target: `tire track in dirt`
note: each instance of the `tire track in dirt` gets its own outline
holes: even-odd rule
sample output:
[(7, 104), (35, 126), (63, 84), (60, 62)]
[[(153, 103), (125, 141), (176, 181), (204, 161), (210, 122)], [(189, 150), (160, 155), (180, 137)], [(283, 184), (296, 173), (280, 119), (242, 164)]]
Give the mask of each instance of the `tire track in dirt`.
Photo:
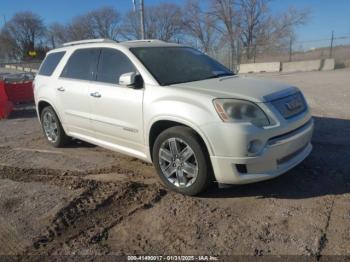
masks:
[(139, 178), (140, 180), (144, 178), (139, 172), (130, 171), (130, 170), (122, 168), (117, 165), (106, 168), (101, 168), (84, 171), (68, 170), (62, 170), (46, 168), (36, 168), (18, 167), (4, 164), (0, 163), (0, 179), (9, 179), (20, 182), (48, 181), (62, 180), (65, 177), (70, 179), (76, 177), (76, 178), (88, 176), (93, 175), (106, 174), (110, 174), (114, 173), (122, 175), (125, 175), (129, 178)]
[(59, 255), (69, 253), (73, 250), (86, 252), (93, 254), (99, 253), (105, 254), (109, 251), (108, 246), (100, 245), (101, 241), (107, 239), (109, 229), (119, 223), (124, 219), (132, 215), (139, 210), (150, 208), (166, 194), (166, 191), (156, 186), (148, 186), (134, 182), (127, 182), (118, 184), (97, 182), (95, 187), (90, 188), (85, 191), (78, 197), (69, 203), (62, 209), (57, 214), (45, 231), (38, 238), (34, 240), (32, 248), (28, 249), (26, 254), (52, 254)]
[[(6, 171), (11, 173), (11, 169), (17, 169), (22, 168), (22, 172), (25, 172), (31, 175), (55, 175), (84, 176), (104, 173), (105, 174), (115, 173), (127, 175), (127, 176), (132, 178), (136, 177), (141, 178), (145, 178), (144, 169), (138, 170), (133, 170), (135, 159), (123, 159), (123, 161), (109, 152), (107, 157), (115, 159), (115, 163), (107, 166), (98, 167), (91, 167), (95, 165), (82, 166), (78, 163), (72, 165), (69, 161), (72, 157), (69, 152), (59, 153), (63, 157), (60, 161), (66, 160), (70, 163), (68, 166), (50, 167), (50, 161), (53, 160), (47, 155), (51, 155), (54, 159), (59, 152), (53, 151), (53, 154), (46, 152), (38, 152), (44, 150), (38, 149), (21, 148), (21, 150), (7, 146), (0, 146), (0, 173)], [(38, 166), (31, 163), (35, 159), (36, 153), (33, 157), (33, 149), (41, 157), (50, 159), (47, 161), (42, 163)], [(148, 171), (148, 176), (149, 178), (153, 168), (151, 164), (137, 160), (137, 164), (142, 163), (142, 166), (146, 166)], [(81, 155), (77, 155), (74, 159), (78, 162), (80, 161)]]
[(86, 178), (86, 175), (91, 174), (97, 175), (100, 171), (103, 175), (109, 171), (114, 171), (115, 167), (84, 172), (76, 171), (65, 171), (50, 169), (21, 168), (10, 166), (0, 165), (0, 179), (9, 179), (22, 182), (39, 182), (48, 183), (73, 189), (82, 189), (82, 193), (78, 196), (69, 202), (60, 210), (57, 213), (47, 227), (45, 231), (40, 233), (33, 241), (33, 244), (25, 250), (24, 255), (55, 254), (59, 255), (74, 252), (79, 252), (95, 254), (104, 254), (108, 253), (109, 247), (102, 242), (108, 238), (109, 230), (126, 218), (134, 215), (137, 211), (150, 208), (162, 198), (167, 192), (158, 183), (146, 184), (126, 179), (115, 182), (104, 182)]

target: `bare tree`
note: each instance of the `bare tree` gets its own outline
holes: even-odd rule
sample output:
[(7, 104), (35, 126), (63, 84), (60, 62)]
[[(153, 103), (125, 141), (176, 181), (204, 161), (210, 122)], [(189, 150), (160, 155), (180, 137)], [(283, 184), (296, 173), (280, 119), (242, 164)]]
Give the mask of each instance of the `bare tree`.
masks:
[(235, 68), (235, 58), (237, 57), (236, 52), (236, 43), (239, 36), (239, 29), (238, 25), (240, 20), (240, 14), (238, 10), (238, 5), (237, 1), (233, 0), (211, 0), (211, 9), (210, 14), (218, 21), (216, 29), (221, 33), (223, 40), (227, 40), (229, 44), (231, 56), (230, 60), (231, 68)]
[[(183, 26), (182, 17), (182, 12), (180, 7), (174, 4), (167, 3), (163, 3), (155, 6), (150, 6), (145, 8), (145, 35), (147, 39), (158, 39), (166, 41), (174, 40), (175, 37), (180, 35), (182, 31)], [(131, 11), (125, 16), (122, 28), (124, 38), (129, 39), (141, 39), (140, 30), (140, 23), (138, 15), (134, 12)]]
[(188, 0), (185, 7), (183, 12), (184, 14), (184, 31), (189, 35), (199, 42), (201, 47), (204, 52), (209, 53), (212, 49), (217, 39), (217, 32), (215, 28), (216, 26), (216, 22), (213, 16), (203, 10), (200, 5), (199, 0)]
[[(295, 27), (306, 23), (310, 10), (290, 8), (285, 12), (275, 15), (268, 10), (270, 0), (209, 0), (209, 8), (205, 9), (200, 0), (187, 0), (186, 5), (182, 8), (175, 4), (165, 3), (145, 7), (145, 37), (169, 41), (175, 41), (181, 38), (192, 41), (196, 40), (202, 50), (208, 53), (223, 57), (228, 60), (226, 64), (233, 68), (240, 59), (239, 50), (240, 43), (244, 46), (243, 52), (248, 60), (254, 55), (257, 47), (262, 51), (284, 49), (294, 36)], [(0, 30), (0, 56), (19, 59), (25, 57), (29, 50), (45, 50), (45, 45), (54, 48), (65, 42), (90, 38), (133, 39), (141, 39), (139, 14), (132, 11), (128, 12), (121, 21), (119, 13), (112, 7), (104, 7), (76, 17), (69, 24), (60, 24), (56, 23), (49, 26), (47, 30), (40, 17), (30, 12), (23, 12), (15, 14)], [(230, 54), (215, 51), (213, 47), (219, 47), (220, 51), (227, 47)]]
[(47, 37), (47, 41), (52, 47), (56, 47), (56, 46), (65, 42), (85, 39), (98, 38), (108, 38), (116, 40), (119, 34), (119, 27), (120, 15), (114, 8), (110, 7), (103, 7), (103, 8), (92, 11), (84, 15), (79, 16), (74, 18), (69, 24), (65, 25), (55, 23), (49, 26), (46, 37)]
[(89, 15), (83, 15), (74, 18), (71, 23), (66, 26), (67, 36), (68, 41), (73, 41), (85, 39), (90, 39), (97, 38), (97, 35), (96, 35), (92, 24), (88, 16)]
[(124, 39), (129, 40), (137, 39), (141, 39), (140, 23), (138, 14), (134, 11), (129, 11), (124, 17), (121, 27), (121, 34)]
[(112, 7), (103, 7), (103, 8), (89, 12), (87, 16), (92, 28), (96, 37), (101, 38), (105, 38), (114, 39), (114, 40), (118, 37), (119, 31), (120, 14)]
[(11, 20), (4, 25), (2, 36), (2, 42), (14, 44), (13, 48), (18, 55), (22, 57), (26, 57), (29, 51), (35, 50), (45, 32), (45, 27), (41, 18), (37, 15), (31, 12), (19, 12), (14, 15)]
[(290, 8), (285, 12), (279, 15), (272, 15), (268, 9), (270, 0), (211, 0), (211, 14), (219, 21), (218, 26), (218, 30), (222, 33), (223, 39), (229, 43), (231, 51), (231, 64), (235, 62), (235, 58), (238, 63), (240, 59), (240, 54), (235, 54), (236, 48), (239, 49), (234, 45), (241, 43), (243, 44), (245, 54), (248, 60), (255, 54), (257, 46), (261, 48), (270, 48), (274, 46), (281, 46), (294, 35), (295, 27), (306, 22), (310, 11), (306, 9), (300, 9)]
[(153, 6), (145, 9), (145, 21), (146, 37), (152, 39), (160, 39), (166, 41), (174, 40), (174, 37), (178, 36), (181, 32), (183, 23), (182, 22), (182, 12), (180, 7), (174, 4), (167, 3), (163, 3), (156, 6)]
[(47, 30), (47, 36), (46, 34), (48, 44), (53, 48), (55, 48), (59, 45), (68, 41), (69, 41), (69, 38), (67, 32), (67, 27), (63, 25), (58, 23), (54, 23), (49, 26)]
[(304, 24), (308, 21), (311, 12), (309, 8), (303, 9), (297, 9), (293, 7), (289, 7), (286, 11), (276, 16), (271, 18), (266, 26), (270, 29), (269, 32), (269, 37), (274, 41), (277, 39), (281, 39), (290, 38), (294, 36), (294, 32), (296, 27)]
[(16, 41), (9, 33), (9, 32), (6, 27), (5, 27), (1, 29), (0, 34), (0, 57), (3, 59), (8, 60), (15, 59), (19, 59), (21, 58), (18, 52), (19, 52), (18, 48), (15, 46), (17, 45)]
[(268, 48), (280, 46), (291, 38), (294, 34), (295, 27), (306, 22), (310, 11), (307, 9), (300, 9), (290, 8), (285, 12), (274, 17), (269, 11), (268, 6), (270, 0), (240, 0), (240, 11), (242, 15), (239, 23), (240, 33), (240, 38), (245, 48), (245, 52), (247, 59), (251, 59), (257, 46), (261, 46), (261, 48)]
[(246, 55), (248, 59), (252, 58), (253, 54), (254, 47), (259, 43), (259, 39), (263, 37), (264, 27), (267, 25), (266, 22), (268, 19), (268, 2), (271, 0), (240, 0), (240, 6), (241, 18), (239, 22), (240, 34), (240, 39), (245, 47)]

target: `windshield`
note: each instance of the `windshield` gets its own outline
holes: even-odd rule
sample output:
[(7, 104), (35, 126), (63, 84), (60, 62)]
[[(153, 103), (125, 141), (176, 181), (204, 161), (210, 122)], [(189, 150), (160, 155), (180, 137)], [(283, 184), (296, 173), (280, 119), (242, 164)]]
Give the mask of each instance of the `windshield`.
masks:
[(160, 85), (166, 85), (196, 81), (224, 76), (233, 75), (232, 71), (231, 71), (210, 57), (195, 49), (187, 47), (138, 47), (136, 48), (130, 48), (131, 51), (144, 65), (156, 79)]

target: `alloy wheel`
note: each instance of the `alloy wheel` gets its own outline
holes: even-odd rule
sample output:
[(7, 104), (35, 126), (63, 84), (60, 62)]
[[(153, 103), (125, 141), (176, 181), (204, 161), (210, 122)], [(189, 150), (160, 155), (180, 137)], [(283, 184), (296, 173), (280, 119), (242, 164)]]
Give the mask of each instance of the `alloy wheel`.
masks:
[(194, 152), (190, 146), (183, 140), (179, 138), (170, 138), (165, 141), (162, 144), (159, 151), (159, 162), (162, 172), (166, 179), (177, 187), (188, 187), (192, 185), (195, 181), (198, 175), (198, 165), (196, 157)]
[(50, 142), (54, 143), (57, 141), (58, 137), (58, 124), (56, 118), (51, 112), (47, 111), (46, 111), (43, 116), (43, 128), (45, 132), (45, 134), (47, 138)]

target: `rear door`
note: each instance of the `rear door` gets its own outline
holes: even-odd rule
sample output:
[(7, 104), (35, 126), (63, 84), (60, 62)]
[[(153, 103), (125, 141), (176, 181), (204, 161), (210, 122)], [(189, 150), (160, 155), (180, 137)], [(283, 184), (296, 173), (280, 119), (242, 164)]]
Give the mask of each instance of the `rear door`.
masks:
[(66, 64), (59, 78), (59, 86), (55, 89), (60, 102), (60, 109), (65, 127), (69, 133), (89, 136), (93, 136), (94, 132), (93, 132), (90, 119), (91, 111), (89, 103), (90, 96), (89, 95), (89, 90), (97, 73), (97, 65), (100, 52), (100, 48), (87, 48), (83, 49), (78, 49), (73, 52)]
[(91, 86), (89, 92), (92, 111), (91, 112), (91, 117), (96, 138), (105, 142), (106, 145), (128, 154), (137, 155), (144, 158), (143, 123), (143, 117), (142, 106), (144, 89), (134, 89), (119, 85), (119, 78), (121, 74), (132, 72), (137, 72), (136, 68), (126, 55), (119, 50), (108, 48), (102, 48), (98, 66), (98, 71), (95, 84)]

